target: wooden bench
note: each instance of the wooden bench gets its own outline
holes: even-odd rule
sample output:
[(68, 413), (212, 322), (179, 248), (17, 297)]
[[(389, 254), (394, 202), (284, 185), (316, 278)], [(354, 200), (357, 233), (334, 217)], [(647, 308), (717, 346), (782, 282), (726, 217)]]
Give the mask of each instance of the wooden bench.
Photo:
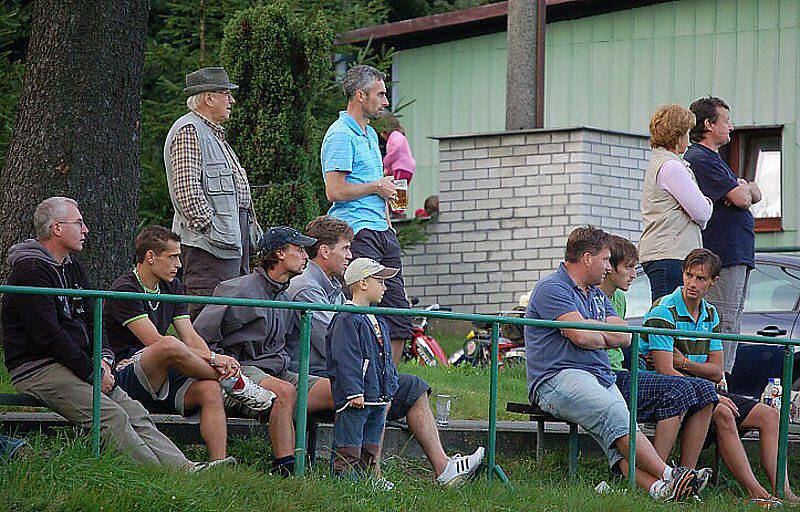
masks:
[(537, 421), (536, 450), (536, 457), (537, 461), (541, 460), (544, 450), (545, 422), (566, 423), (569, 427), (569, 474), (570, 478), (575, 478), (577, 474), (578, 462), (578, 431), (577, 424), (557, 418), (543, 411), (539, 406), (528, 403), (524, 403), (508, 402), (505, 407), (508, 412), (527, 415), (531, 421)]
[(0, 406), (29, 407), (34, 407), (45, 408), (48, 407), (36, 399), (27, 395), (19, 394), (0, 394)]
[[(318, 428), (321, 423), (333, 423), (334, 417), (332, 410), (330, 413), (326, 413), (308, 414), (307, 423), (307, 453), (311, 467), (316, 461), (316, 451), (318, 435)], [(48, 408), (47, 406), (35, 398), (22, 394), (12, 394), (2, 393), (0, 396), (0, 406)]]

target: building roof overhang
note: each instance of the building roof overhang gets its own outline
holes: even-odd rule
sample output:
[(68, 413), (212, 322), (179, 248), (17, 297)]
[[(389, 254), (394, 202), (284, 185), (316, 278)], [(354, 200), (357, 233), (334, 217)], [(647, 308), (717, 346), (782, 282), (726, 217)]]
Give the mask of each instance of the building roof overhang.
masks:
[[(379, 25), (352, 30), (339, 35), (336, 40), (337, 45), (349, 44), (362, 45), (371, 40), (373, 45), (379, 44), (400, 50), (450, 41), (487, 34), (506, 31), (507, 25), (508, 2), (498, 2), (477, 7)], [(564, 20), (573, 19), (665, 2), (671, 0), (546, 0), (546, 21), (550, 23)]]

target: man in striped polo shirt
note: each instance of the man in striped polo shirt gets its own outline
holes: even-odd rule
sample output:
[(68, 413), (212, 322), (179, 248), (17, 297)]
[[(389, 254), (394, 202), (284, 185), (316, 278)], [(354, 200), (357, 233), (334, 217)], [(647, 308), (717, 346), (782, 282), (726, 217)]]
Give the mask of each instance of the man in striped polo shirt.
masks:
[[(779, 414), (777, 410), (759, 403), (752, 398), (718, 391), (719, 403), (713, 413), (712, 426), (706, 445), (713, 439), (711, 431), (715, 431), (720, 455), (736, 479), (745, 487), (753, 503), (767, 506), (778, 503), (777, 499), (758, 482), (752, 470), (740, 438), (741, 432), (758, 429), (762, 463), (774, 493), (777, 462)], [(719, 257), (707, 249), (694, 249), (683, 262), (683, 286), (656, 301), (645, 317), (644, 326), (710, 333), (720, 333), (719, 316), (715, 307), (704, 299), (719, 277), (722, 263)], [(723, 348), (720, 340), (711, 339), (642, 334), (641, 353), (649, 368), (666, 375), (703, 377), (717, 384), (723, 377)], [(787, 479), (785, 490), (788, 501), (799, 502), (800, 498), (792, 493)]]

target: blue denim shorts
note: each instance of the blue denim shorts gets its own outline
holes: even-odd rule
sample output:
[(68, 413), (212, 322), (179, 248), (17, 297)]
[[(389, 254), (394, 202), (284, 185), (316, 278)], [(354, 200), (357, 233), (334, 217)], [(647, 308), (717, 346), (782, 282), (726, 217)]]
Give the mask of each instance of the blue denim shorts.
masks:
[(615, 384), (607, 388), (600, 384), (595, 376), (583, 370), (567, 369), (540, 383), (536, 389), (535, 396), (536, 403), (544, 411), (558, 418), (578, 424), (594, 439), (603, 450), (613, 470), (623, 456), (614, 446), (615, 441), (629, 434), (629, 409)]
[(349, 476), (356, 479), (375, 468), (379, 463), (387, 410), (388, 406), (366, 406), (361, 409), (350, 407), (336, 413), (333, 432), (333, 446), (331, 464), (334, 475)]

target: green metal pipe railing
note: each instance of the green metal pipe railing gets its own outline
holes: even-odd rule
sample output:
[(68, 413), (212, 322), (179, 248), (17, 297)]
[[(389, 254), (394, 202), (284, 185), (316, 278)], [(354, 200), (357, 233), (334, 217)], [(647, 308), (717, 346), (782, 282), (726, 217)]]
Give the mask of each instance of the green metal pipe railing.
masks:
[(632, 334), (631, 345), (630, 378), (630, 396), (629, 401), (630, 405), (629, 410), (630, 416), (629, 423), (630, 427), (628, 460), (629, 462), (628, 476), (630, 489), (636, 489), (636, 463), (636, 437), (638, 402), (638, 359), (639, 349), (638, 345), (639, 337)]
[(300, 331), (299, 364), (298, 388), (297, 397), (295, 426), (296, 436), (295, 459), (295, 473), (298, 475), (303, 475), (305, 471), (306, 451), (306, 430), (308, 399), (308, 388), (310, 357), (310, 343), (311, 323), (313, 312), (306, 309), (302, 314)]
[[(304, 474), (306, 449), (305, 426), (307, 417), (308, 381), (310, 342), (310, 322), (313, 311), (348, 312), (366, 314), (413, 316), (488, 323), (492, 325), (492, 358), (490, 386), (488, 449), (489, 479), (497, 475), (503, 482), (509, 483), (500, 466), (496, 464), (496, 431), (499, 370), (498, 366), (499, 324), (528, 325), (549, 328), (680, 336), (785, 346), (783, 377), (784, 381), (780, 425), (776, 483), (778, 496), (782, 496), (786, 475), (789, 412), (794, 355), (794, 347), (800, 346), (800, 339), (776, 339), (762, 336), (715, 333), (703, 333), (685, 330), (644, 327), (605, 325), (595, 323), (550, 321), (525, 318), (392, 308), (320, 304), (253, 299), (140, 293), (29, 287), (1, 285), (0, 293), (16, 293), (40, 295), (71, 296), (95, 299), (94, 320), (95, 343), (93, 348), (95, 373), (93, 391), (93, 443), (95, 453), (99, 455), (100, 431), (100, 372), (103, 299), (140, 300), (253, 307), (267, 307), (302, 311), (297, 412), (296, 417), (297, 430), (295, 455), (297, 455), (296, 475)], [(629, 485), (635, 489), (636, 417), (638, 386), (638, 340), (635, 336), (631, 348), (631, 375), (629, 460), (635, 461), (629, 465)]]
[(94, 303), (93, 318), (93, 385), (92, 389), (93, 395), (92, 428), (92, 444), (93, 452), (97, 458), (100, 456), (100, 411), (101, 389), (101, 373), (102, 343), (103, 335), (102, 326), (103, 320), (102, 316), (103, 302), (103, 298), (96, 298)]

